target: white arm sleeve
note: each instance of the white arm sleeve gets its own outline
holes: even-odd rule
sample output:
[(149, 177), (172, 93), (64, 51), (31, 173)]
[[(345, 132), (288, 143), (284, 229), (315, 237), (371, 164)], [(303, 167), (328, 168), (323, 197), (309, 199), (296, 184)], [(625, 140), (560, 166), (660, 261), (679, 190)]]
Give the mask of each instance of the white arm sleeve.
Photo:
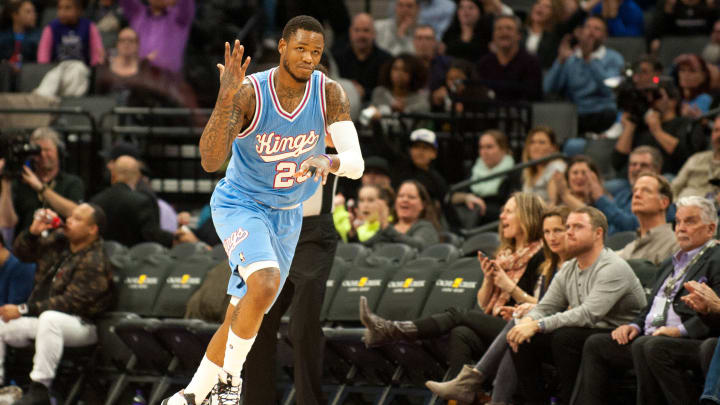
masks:
[(331, 124), (328, 128), (332, 140), (335, 147), (338, 152), (338, 156), (340, 161), (338, 171), (334, 174), (354, 179), (358, 179), (362, 176), (364, 169), (364, 162), (359, 144), (358, 135), (354, 125), (352, 121), (341, 121)]

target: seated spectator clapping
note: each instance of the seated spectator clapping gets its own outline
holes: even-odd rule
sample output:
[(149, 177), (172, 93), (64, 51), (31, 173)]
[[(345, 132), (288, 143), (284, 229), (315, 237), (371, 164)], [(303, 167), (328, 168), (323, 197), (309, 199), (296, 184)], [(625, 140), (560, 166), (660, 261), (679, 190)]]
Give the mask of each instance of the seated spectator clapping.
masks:
[[(566, 205), (572, 208), (577, 208), (593, 203), (593, 190), (590, 188), (595, 185), (602, 187), (600, 179), (601, 177), (598, 167), (591, 159), (583, 155), (576, 155), (570, 160), (564, 173), (559, 172), (555, 172), (548, 186), (549, 201), (551, 205)], [(591, 178), (592, 178), (598, 181), (591, 181)]]
[[(15, 242), (15, 252), (21, 260), (37, 263), (36, 282), (28, 301), (19, 305), (8, 304), (0, 307), (0, 362), (5, 358), (6, 345), (22, 347), (32, 344), (34, 338), (35, 351), (30, 390), (16, 404), (23, 405), (50, 404), (48, 390), (54, 379), (64, 346), (84, 346), (96, 343), (98, 334), (92, 320), (108, 308), (113, 301), (111, 268), (103, 249), (102, 231), (105, 225), (105, 217), (101, 208), (91, 204), (81, 204), (74, 209), (62, 229), (52, 230), (52, 219), (58, 215), (50, 210), (38, 210), (30, 228), (19, 235)], [(4, 376), (1, 369), (0, 376)]]

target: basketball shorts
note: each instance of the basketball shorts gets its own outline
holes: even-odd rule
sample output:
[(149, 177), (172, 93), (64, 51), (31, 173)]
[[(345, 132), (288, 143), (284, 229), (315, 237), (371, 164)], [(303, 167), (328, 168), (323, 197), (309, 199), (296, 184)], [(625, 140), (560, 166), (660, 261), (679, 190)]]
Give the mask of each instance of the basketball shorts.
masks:
[(233, 297), (240, 298), (246, 294), (247, 288), (246, 280), (256, 271), (267, 268), (278, 268), (282, 277), (277, 294), (279, 294), (288, 276), (294, 253), (300, 234), (302, 222), (302, 205), (289, 209), (272, 208), (259, 202), (244, 194), (222, 179), (215, 188), (210, 202), (211, 212), (215, 228), (228, 256), (231, 273), (227, 293)]

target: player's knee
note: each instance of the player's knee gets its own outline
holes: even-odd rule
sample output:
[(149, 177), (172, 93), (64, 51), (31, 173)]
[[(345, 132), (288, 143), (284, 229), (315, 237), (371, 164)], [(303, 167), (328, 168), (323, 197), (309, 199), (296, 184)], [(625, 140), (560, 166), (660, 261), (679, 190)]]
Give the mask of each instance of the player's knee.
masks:
[(254, 272), (248, 279), (248, 295), (252, 297), (252, 299), (262, 301), (272, 301), (277, 293), (281, 279), (279, 270), (275, 268), (269, 268)]

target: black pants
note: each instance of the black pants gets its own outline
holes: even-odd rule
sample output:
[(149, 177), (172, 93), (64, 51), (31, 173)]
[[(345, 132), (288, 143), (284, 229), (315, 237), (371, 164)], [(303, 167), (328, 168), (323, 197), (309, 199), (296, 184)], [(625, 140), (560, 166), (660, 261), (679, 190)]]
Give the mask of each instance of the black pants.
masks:
[(245, 384), (244, 405), (268, 405), (277, 404), (275, 379), (277, 334), (281, 318), (288, 308), (291, 307), (288, 335), (293, 347), (294, 378), (297, 405), (315, 405), (323, 403), (321, 384), (324, 341), (319, 317), (324, 297), (325, 287), (334, 258), (338, 237), (330, 214), (303, 218), (302, 228), (288, 278), (277, 300), (269, 312), (265, 315), (256, 339), (247, 359), (244, 369), (244, 380)]
[(602, 133), (603, 132), (613, 125), (617, 117), (617, 111), (613, 110), (604, 110), (599, 112), (593, 113), (582, 114), (578, 116), (578, 136), (585, 137), (586, 132)]
[(587, 338), (594, 334), (608, 332), (606, 329), (568, 327), (559, 329), (546, 334), (539, 333), (532, 337), (531, 341), (520, 345), (517, 352), (512, 355), (518, 375), (518, 384), (523, 396), (527, 399), (526, 404), (540, 403), (544, 404), (548, 403), (549, 393), (546, 388), (542, 376), (542, 363), (554, 364), (557, 368), (560, 386), (559, 398), (561, 405), (569, 402), (580, 366), (583, 346)]
[(478, 309), (468, 310), (459, 310), (453, 308), (426, 318), (422, 318), (414, 321), (418, 329), (418, 337), (422, 339), (437, 337), (450, 333), (450, 338), (448, 354), (448, 359), (451, 375), (458, 373), (464, 364), (474, 364), (482, 355), (487, 348), (507, 324), (502, 318), (489, 315)]
[(598, 334), (588, 338), (584, 348), (581, 374), (574, 404), (590, 405), (608, 403), (609, 379), (618, 372), (634, 368), (637, 376), (637, 403), (643, 405), (666, 404), (688, 404), (697, 403), (700, 394), (693, 392), (692, 384), (688, 379), (686, 370), (701, 368), (701, 348), (703, 340), (657, 336), (640, 336), (627, 345), (621, 345), (614, 341), (610, 334)]

